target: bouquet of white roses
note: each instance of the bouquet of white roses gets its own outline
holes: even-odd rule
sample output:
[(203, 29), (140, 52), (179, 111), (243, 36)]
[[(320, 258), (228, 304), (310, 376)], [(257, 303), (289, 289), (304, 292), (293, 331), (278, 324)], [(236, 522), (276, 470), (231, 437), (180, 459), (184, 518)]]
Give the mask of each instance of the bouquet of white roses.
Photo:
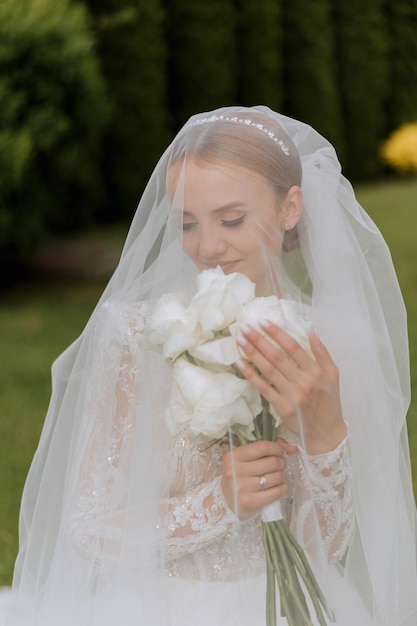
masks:
[[(245, 358), (236, 342), (240, 324), (247, 323), (263, 332), (257, 321), (262, 317), (279, 325), (305, 348), (309, 350), (309, 325), (300, 313), (296, 303), (273, 296), (255, 298), (255, 286), (246, 276), (236, 273), (227, 275), (219, 268), (202, 271), (197, 278), (197, 292), (189, 302), (182, 293), (165, 294), (158, 302), (147, 323), (147, 339), (150, 346), (160, 351), (173, 366), (173, 384), (169, 406), (166, 411), (166, 422), (171, 433), (175, 435), (185, 428), (190, 436), (201, 442), (217, 441), (231, 432), (238, 445), (261, 439), (275, 440), (281, 420), (273, 408), (243, 376), (235, 365), (238, 358)], [(320, 625), (326, 626), (323, 610), (327, 611), (325, 600), (302, 549), (292, 534), (282, 516), (279, 500), (266, 507), (262, 510), (263, 532), (267, 572), (267, 626), (276, 626), (276, 580), (280, 591), (281, 614), (287, 618), (289, 626), (312, 626), (304, 589), (308, 591)]]

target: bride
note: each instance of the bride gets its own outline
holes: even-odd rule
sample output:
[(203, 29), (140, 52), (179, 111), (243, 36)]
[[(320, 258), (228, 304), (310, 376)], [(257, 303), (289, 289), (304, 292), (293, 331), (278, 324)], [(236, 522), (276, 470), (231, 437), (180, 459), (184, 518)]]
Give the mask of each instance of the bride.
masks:
[[(417, 622), (417, 590), (415, 516), (405, 418), (409, 401), (409, 377), (405, 311), (390, 256), (379, 231), (357, 203), (331, 145), (310, 127), (262, 107), (229, 107), (191, 117), (161, 158), (140, 201), (118, 267), (81, 336), (53, 365), (53, 392), (44, 428), (25, 488), (21, 508), (20, 541), (7, 626), (92, 625), (220, 626), (266, 624), (266, 611), (278, 626), (292, 623), (281, 615), (277, 588), (277, 611), (271, 616), (271, 591), (266, 601), (265, 513), (279, 501), (283, 517), (309, 560), (330, 612), (324, 624), (376, 626), (414, 626)], [(224, 321), (228, 341), (230, 304), (241, 291), (261, 312), (246, 319), (239, 307), (235, 325), (233, 370), (240, 392), (232, 397), (226, 382), (203, 389), (202, 374), (193, 375), (202, 353), (195, 350), (194, 335), (207, 325), (203, 349)], [(267, 441), (255, 436), (254, 422), (262, 396), (274, 417), (277, 433)], [(245, 415), (245, 440), (238, 446), (231, 420), (242, 424)], [(297, 626), (321, 623), (306, 591), (310, 621), (297, 622)], [(208, 423), (218, 425), (217, 436), (201, 437)], [(224, 366), (211, 363), (208, 369), (217, 382)]]

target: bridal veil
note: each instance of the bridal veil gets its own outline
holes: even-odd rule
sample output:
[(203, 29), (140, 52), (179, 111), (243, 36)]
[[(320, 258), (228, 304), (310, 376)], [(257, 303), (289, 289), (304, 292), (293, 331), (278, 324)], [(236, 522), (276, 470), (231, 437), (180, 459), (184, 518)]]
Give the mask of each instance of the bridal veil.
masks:
[[(20, 547), (14, 576), (14, 602), (6, 626), (92, 625), (107, 624), (171, 626), (253, 624), (264, 593), (262, 571), (257, 568), (258, 544), (251, 541), (256, 520), (243, 524), (230, 512), (204, 511), (207, 496), (220, 497), (212, 480), (221, 465), (220, 453), (205, 446), (187, 449), (187, 442), (179, 436), (174, 442), (165, 424), (165, 410), (170, 400), (171, 370), (160, 354), (148, 348), (145, 324), (155, 302), (165, 294), (183, 292), (188, 299), (194, 294), (198, 269), (184, 252), (178, 223), (187, 158), (191, 158), (199, 142), (212, 136), (212, 159), (228, 160), (228, 138), (241, 134), (249, 143), (262, 135), (280, 160), (292, 159), (300, 174), (304, 201), (302, 215), (296, 227), (286, 234), (280, 267), (271, 267), (271, 285), (280, 284), (280, 295), (301, 305), (339, 368), (343, 415), (349, 429), (351, 502), (353, 522), (347, 547), (330, 560), (314, 508), (307, 521), (316, 543), (311, 560), (338, 625), (415, 626), (417, 618), (416, 527), (406, 423), (410, 394), (406, 313), (388, 248), (377, 228), (357, 202), (350, 183), (344, 178), (334, 148), (310, 126), (261, 107), (246, 108), (237, 106), (196, 115), (188, 121), (160, 159), (141, 198), (117, 268), (80, 337), (53, 363), (51, 400), (40, 442), (25, 486), (20, 517)], [(173, 202), (171, 167), (177, 167)], [(306, 489), (318, 489), (306, 477)], [(189, 518), (193, 515), (192, 532), (187, 533)]]

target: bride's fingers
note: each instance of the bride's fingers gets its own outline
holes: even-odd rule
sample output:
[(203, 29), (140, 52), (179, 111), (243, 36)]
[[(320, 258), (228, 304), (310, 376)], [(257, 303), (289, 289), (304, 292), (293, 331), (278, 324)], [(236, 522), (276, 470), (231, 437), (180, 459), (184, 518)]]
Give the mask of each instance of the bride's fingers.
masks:
[(278, 487), (286, 482), (286, 478), (284, 470), (279, 472), (275, 472), (265, 473), (259, 476), (253, 477), (252, 482), (252, 489), (254, 492), (267, 490)]
[[(275, 441), (261, 440), (252, 442), (232, 449), (225, 453), (225, 458), (231, 457), (233, 456), (235, 462), (242, 463), (263, 462), (264, 460), (272, 457), (277, 458), (284, 458), (285, 445), (288, 444), (284, 439), (280, 438)], [(256, 467), (256, 471), (272, 471), (267, 468)]]
[(272, 343), (260, 333), (245, 324), (240, 327), (240, 333), (237, 340), (241, 348), (249, 358), (263, 374), (266, 374), (265, 369), (273, 369), (280, 373), (283, 377), (288, 379), (292, 377), (295, 366), (286, 353)]
[(248, 476), (253, 477), (264, 475), (276, 472), (280, 472), (285, 470), (287, 464), (285, 458), (282, 456), (279, 457), (275, 456), (265, 458), (254, 461), (250, 464), (245, 464), (242, 468), (242, 473)]
[(244, 376), (259, 392), (267, 401), (275, 407), (280, 415), (283, 408), (281, 405), (283, 398), (281, 391), (289, 382), (277, 371), (270, 370), (270, 364), (266, 363), (262, 369), (264, 377), (260, 375), (250, 366), (248, 362), (242, 359), (240, 359), (235, 363)]
[(222, 488), (224, 496), (229, 507), (242, 520), (247, 519), (258, 512), (265, 506), (273, 502), (278, 500), (288, 492), (288, 485), (285, 480), (275, 485), (265, 488), (261, 486), (259, 480), (252, 482), (252, 488), (246, 488), (240, 484), (231, 486), (223, 476), (222, 483)]
[(331, 356), (324, 344), (323, 344), (316, 331), (312, 330), (309, 335), (310, 347), (318, 365), (333, 379), (338, 379), (338, 369)]
[(298, 452), (298, 446), (290, 443), (285, 440), (280, 438), (278, 441), (280, 442), (283, 447), (286, 454), (292, 455)]
[[(284, 331), (274, 324), (265, 321), (268, 326), (268, 334), (274, 342), (274, 344), (266, 337), (251, 327), (245, 324), (241, 326), (241, 332), (238, 338), (238, 343), (249, 359), (269, 382), (278, 388), (284, 390), (286, 380), (294, 385), (298, 383), (303, 372), (317, 375), (322, 368), (316, 361), (301, 345)], [(316, 349), (320, 351), (320, 345), (315, 345)], [(322, 359), (326, 356), (321, 349)], [(329, 354), (326, 358), (331, 361)], [(317, 344), (321, 343), (317, 337)]]
[[(307, 369), (315, 362), (308, 353), (298, 342), (279, 326), (268, 320), (262, 319), (258, 321), (263, 330), (275, 343), (279, 345), (281, 349), (286, 355), (289, 362), (294, 364), (301, 369)], [(260, 341), (258, 337), (254, 337), (254, 341)], [(266, 341), (271, 345), (271, 344), (267, 339)], [(247, 330), (245, 326), (243, 330)], [(250, 329), (255, 333), (254, 329)], [(262, 335), (258, 333), (260, 338)]]
[(222, 490), (229, 506), (241, 519), (245, 519), (257, 512), (264, 506), (280, 498), (286, 493), (288, 488), (285, 471), (286, 465), (285, 453), (292, 452), (291, 447), (284, 439), (273, 441), (258, 441), (226, 451), (223, 458)]

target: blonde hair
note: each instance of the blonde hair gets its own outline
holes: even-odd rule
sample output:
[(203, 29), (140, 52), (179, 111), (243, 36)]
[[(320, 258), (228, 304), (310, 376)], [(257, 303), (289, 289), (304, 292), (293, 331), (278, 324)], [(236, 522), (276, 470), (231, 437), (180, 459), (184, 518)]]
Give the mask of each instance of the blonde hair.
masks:
[(257, 173), (269, 181), (279, 198), (285, 197), (292, 185), (301, 186), (302, 171), (300, 158), (297, 150), (291, 139), (279, 124), (266, 115), (258, 111), (252, 111), (249, 118), (247, 112), (237, 112), (227, 116), (213, 116), (193, 119), (187, 124), (174, 142), (174, 148), (171, 165), (185, 157), (194, 159), (197, 164), (222, 162), (236, 165)]

